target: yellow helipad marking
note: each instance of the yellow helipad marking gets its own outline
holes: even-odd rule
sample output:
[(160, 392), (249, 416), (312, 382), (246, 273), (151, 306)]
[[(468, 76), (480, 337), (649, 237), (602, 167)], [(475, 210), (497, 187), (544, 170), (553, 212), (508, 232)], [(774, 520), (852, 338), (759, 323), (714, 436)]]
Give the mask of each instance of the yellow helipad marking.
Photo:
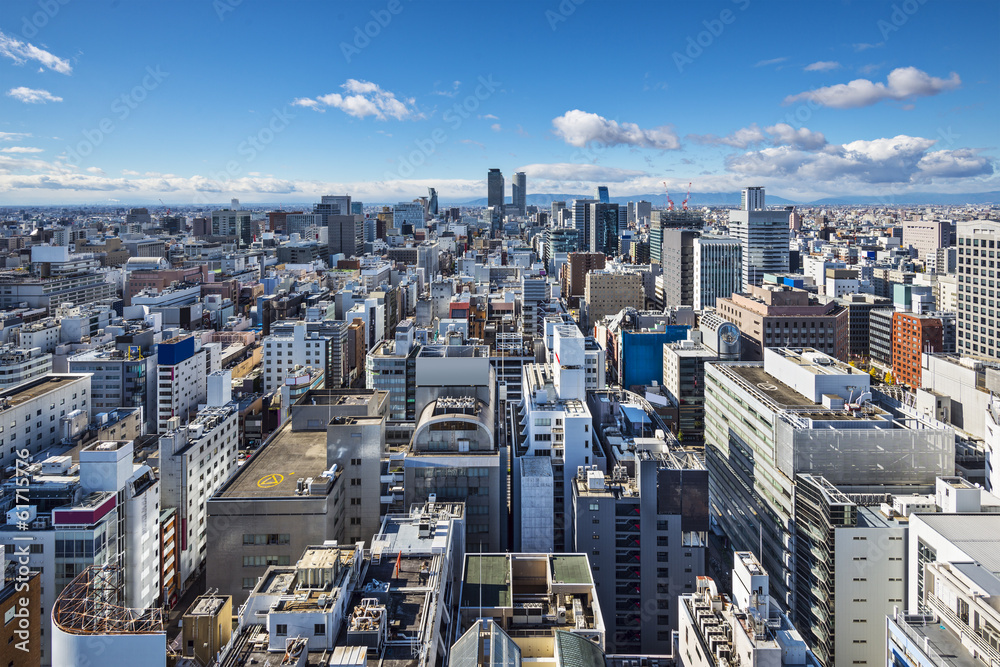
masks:
[(257, 486), (260, 488), (270, 488), (278, 485), (282, 483), (284, 479), (284, 474), (270, 474), (262, 477), (257, 481)]

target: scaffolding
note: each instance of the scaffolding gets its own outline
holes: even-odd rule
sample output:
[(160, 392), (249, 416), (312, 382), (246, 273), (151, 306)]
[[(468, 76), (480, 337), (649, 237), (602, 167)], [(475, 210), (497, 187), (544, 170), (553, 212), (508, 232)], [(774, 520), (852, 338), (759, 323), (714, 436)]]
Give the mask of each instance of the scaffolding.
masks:
[(53, 620), (60, 629), (69, 634), (153, 634), (165, 632), (161, 608), (136, 609), (125, 607), (122, 603), (124, 595), (124, 571), (117, 565), (89, 566), (68, 584), (55, 601), (52, 613)]

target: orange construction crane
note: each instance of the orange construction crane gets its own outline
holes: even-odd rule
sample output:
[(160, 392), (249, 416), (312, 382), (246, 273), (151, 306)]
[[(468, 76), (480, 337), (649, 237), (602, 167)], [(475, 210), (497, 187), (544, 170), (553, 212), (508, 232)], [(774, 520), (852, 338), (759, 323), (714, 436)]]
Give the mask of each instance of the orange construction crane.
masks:
[(674, 210), (674, 202), (670, 199), (669, 195), (669, 191), (666, 182), (662, 182), (664, 183), (666, 196), (668, 204), (668, 210)]
[(688, 201), (690, 200), (691, 188), (691, 181), (689, 184), (687, 194), (685, 198), (682, 203), (682, 209), (686, 211), (688, 208)]

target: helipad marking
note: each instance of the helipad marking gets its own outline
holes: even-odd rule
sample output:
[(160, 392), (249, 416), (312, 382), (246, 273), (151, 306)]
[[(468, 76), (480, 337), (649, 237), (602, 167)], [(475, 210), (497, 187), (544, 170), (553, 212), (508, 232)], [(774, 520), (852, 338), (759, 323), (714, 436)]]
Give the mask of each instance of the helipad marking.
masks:
[(257, 486), (260, 488), (271, 488), (281, 484), (284, 479), (284, 475), (272, 473), (273, 474), (266, 475), (260, 478), (257, 482)]

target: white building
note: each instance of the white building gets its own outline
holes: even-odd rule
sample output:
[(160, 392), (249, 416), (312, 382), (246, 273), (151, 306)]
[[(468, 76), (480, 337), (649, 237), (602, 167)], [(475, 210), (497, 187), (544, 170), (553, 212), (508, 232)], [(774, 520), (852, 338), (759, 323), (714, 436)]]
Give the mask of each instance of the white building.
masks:
[(52, 353), (60, 342), (61, 330), (61, 322), (53, 318), (23, 325), (18, 330), (18, 335), (17, 346), (24, 349), (40, 348), (42, 353)]
[(724, 667), (734, 664), (764, 667), (783, 667), (793, 665), (817, 666), (818, 662), (786, 615), (773, 605), (769, 592), (769, 576), (751, 552), (735, 552), (732, 578), (733, 600), (720, 594), (714, 581), (708, 577), (699, 577), (697, 591), (679, 596), (680, 620), (678, 636), (679, 660), (686, 667)]
[(7, 468), (19, 460), (18, 451), (27, 450), (29, 459), (62, 441), (62, 419), (75, 410), (87, 411), (89, 407), (90, 376), (83, 374), (51, 374), (11, 387), (0, 390), (0, 466)]
[(1000, 495), (1000, 396), (992, 395), (986, 411), (984, 447), (986, 451), (986, 488), (996, 495)]
[[(579, 467), (598, 463), (592, 447), (591, 414), (586, 402), (585, 373), (585, 340), (576, 325), (560, 325), (555, 327), (553, 341), (554, 363), (524, 365), (522, 380), (523, 397), (518, 416), (523, 441), (517, 446), (513, 461), (513, 489), (514, 507), (520, 507), (520, 513), (514, 515), (515, 549), (522, 550), (521, 541), (528, 538), (542, 551), (572, 550), (573, 540), (572, 522), (569, 518), (567, 492), (555, 493), (552, 498), (534, 497), (535, 504), (524, 504), (527, 499), (521, 497), (523, 459), (533, 457), (549, 459), (551, 473), (538, 466), (533, 467), (539, 474), (553, 476), (554, 486), (569, 490)], [(531, 524), (521, 522), (538, 512), (553, 514), (554, 520), (551, 536), (530, 535), (526, 532)]]
[(51, 373), (53, 357), (52, 353), (43, 353), (40, 347), (30, 348), (20, 348), (9, 345), (0, 348), (0, 387), (13, 386), (44, 375)]
[(207, 525), (206, 502), (237, 469), (237, 457), (240, 443), (237, 405), (228, 401), (222, 404), (205, 407), (188, 426), (181, 426), (176, 418), (169, 421), (167, 432), (160, 437), (158, 458), (162, 485), (162, 504), (164, 508), (176, 508), (183, 531), (178, 542), (178, 551), (180, 555), (180, 580), (183, 584), (196, 572), (205, 559), (207, 547)]
[(789, 239), (788, 212), (783, 210), (779, 211), (769, 211), (764, 208), (764, 188), (747, 188), (743, 194), (744, 206), (739, 210), (729, 211), (729, 233), (739, 240), (742, 246), (742, 267), (743, 289), (747, 291), (748, 285), (761, 285), (764, 273), (787, 273), (789, 269)]
[(206, 378), (211, 367), (209, 353), (202, 348), (200, 339), (192, 335), (174, 337), (161, 343), (157, 349), (157, 433), (166, 433), (170, 419), (177, 417), (183, 425), (206, 399)]
[(1000, 307), (1000, 296), (994, 296), (995, 292), (991, 287), (987, 295), (987, 284), (993, 277), (994, 269), (985, 267), (989, 253), (996, 253), (1000, 239), (1000, 222), (978, 220), (958, 223), (958, 294), (957, 351), (961, 356), (1000, 361), (1000, 318), (993, 315)]
[(273, 334), (263, 339), (263, 357), (262, 366), (265, 392), (275, 391), (283, 385), (285, 377), (295, 366), (312, 367), (327, 369), (327, 363), (332, 344), (332, 338), (316, 330), (308, 331), (306, 323), (302, 322), (293, 326), (291, 335)]

